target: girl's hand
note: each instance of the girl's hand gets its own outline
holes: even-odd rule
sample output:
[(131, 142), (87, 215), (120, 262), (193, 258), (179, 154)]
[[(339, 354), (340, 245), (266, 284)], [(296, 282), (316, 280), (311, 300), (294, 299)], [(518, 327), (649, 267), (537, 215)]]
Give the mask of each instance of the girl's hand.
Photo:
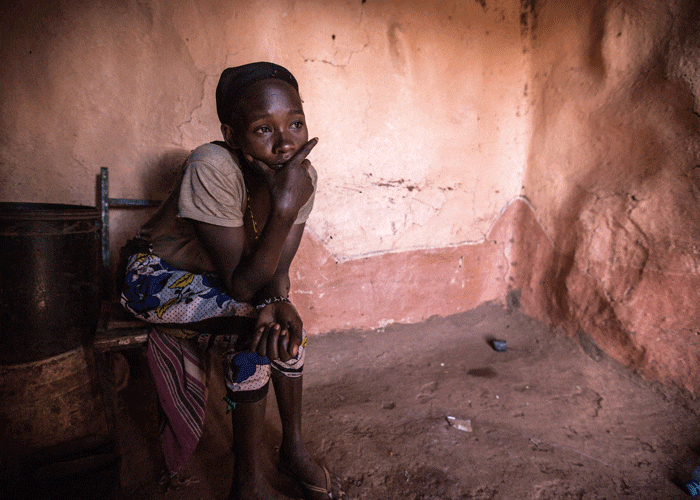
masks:
[(308, 200), (313, 192), (313, 185), (309, 171), (310, 162), (306, 158), (318, 142), (318, 138), (313, 138), (303, 146), (280, 168), (274, 169), (262, 162), (247, 155), (245, 159), (263, 174), (270, 191), (272, 210), (282, 214), (295, 216)]
[(302, 321), (293, 305), (288, 302), (274, 302), (265, 306), (259, 313), (250, 350), (261, 356), (265, 356), (272, 360), (288, 361), (296, 356), (302, 341)]

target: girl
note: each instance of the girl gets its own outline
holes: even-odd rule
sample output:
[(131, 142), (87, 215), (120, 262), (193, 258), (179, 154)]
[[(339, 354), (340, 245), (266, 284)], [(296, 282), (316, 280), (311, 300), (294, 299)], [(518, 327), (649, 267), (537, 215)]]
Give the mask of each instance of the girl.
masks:
[(134, 316), (154, 324), (146, 352), (167, 420), (163, 441), (166, 461), (172, 472), (182, 468), (201, 436), (206, 396), (204, 352), (214, 352), (224, 359), (228, 403), (233, 415), (235, 466), (230, 499), (286, 499), (265, 481), (261, 469), (265, 401), (270, 378), (275, 388), (283, 432), (278, 468), (299, 481), (307, 499), (342, 499), (339, 481), (309, 457), (301, 433), (302, 370), (305, 356), (306, 337), (300, 317), (289, 299), (289, 271), (315, 198), (316, 172), (306, 158), (318, 141), (309, 139), (297, 82), (290, 72), (276, 64), (261, 62), (225, 69), (216, 88), (217, 111), (224, 141), (202, 145), (192, 152), (172, 194), (128, 246), (131, 251), (120, 301)]

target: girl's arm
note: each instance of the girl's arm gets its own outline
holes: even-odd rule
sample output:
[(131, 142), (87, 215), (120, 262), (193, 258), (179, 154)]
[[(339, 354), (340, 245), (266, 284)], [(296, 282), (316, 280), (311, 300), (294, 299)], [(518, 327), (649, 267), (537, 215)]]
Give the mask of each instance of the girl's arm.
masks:
[[(286, 361), (296, 356), (303, 339), (302, 322), (296, 309), (290, 302), (273, 302), (261, 310), (251, 344), (259, 355)], [(305, 227), (305, 223), (294, 224), (286, 241), (276, 270), (271, 280), (257, 294), (258, 301), (262, 301), (267, 298), (280, 297), (287, 297), (290, 289), (289, 269), (296, 253)]]
[[(257, 247), (253, 255), (249, 259), (240, 260), (244, 231), (242, 227), (228, 228), (194, 221), (197, 231), (212, 257), (214, 264), (221, 275), (231, 277), (226, 284), (228, 292), (235, 300), (249, 301), (255, 298), (260, 302), (271, 297), (286, 297), (290, 289), (289, 269), (298, 248), (306, 224), (292, 224), (282, 245), (277, 259), (264, 259), (270, 256), (269, 252), (261, 251), (262, 241)], [(302, 322), (294, 306), (287, 302), (274, 302), (261, 310), (249, 347), (260, 355), (287, 361), (296, 355), (302, 340)], [(251, 273), (252, 279), (244, 283), (254, 286), (258, 283), (263, 283), (247, 298), (237, 297), (231, 292), (238, 283), (235, 278), (246, 275), (245, 270), (256, 269), (249, 266), (258, 259), (266, 261), (263, 265), (271, 267), (273, 260), (277, 263), (268, 277), (266, 272)], [(268, 237), (274, 245), (280, 234), (274, 232)], [(264, 230), (259, 239), (266, 237)], [(264, 229), (273, 221), (269, 220)]]
[(290, 289), (289, 269), (298, 249), (305, 227), (305, 223), (293, 225), (284, 244), (277, 267), (272, 277), (264, 287), (260, 290), (256, 296), (260, 301), (269, 298), (282, 296), (286, 297), (289, 293)]
[[(297, 233), (292, 231), (294, 218), (285, 218), (271, 214), (257, 242), (254, 252), (246, 258), (241, 259), (245, 235), (243, 227), (224, 227), (193, 220), (197, 234), (211, 258), (217, 272), (223, 279), (228, 294), (237, 301), (250, 302), (258, 296), (258, 292), (269, 284), (277, 272), (282, 255), (289, 252), (288, 248), (294, 247), (295, 254), (300, 236), (291, 236)], [(273, 280), (280, 283), (284, 288), (284, 276)], [(286, 242), (296, 239), (296, 243)], [(287, 291), (289, 285), (287, 276)]]

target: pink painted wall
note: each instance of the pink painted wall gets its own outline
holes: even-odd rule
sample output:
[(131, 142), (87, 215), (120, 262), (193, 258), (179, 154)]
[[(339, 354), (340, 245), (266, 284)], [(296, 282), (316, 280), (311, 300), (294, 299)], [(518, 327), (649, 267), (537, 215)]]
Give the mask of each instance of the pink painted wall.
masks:
[[(224, 2), (56, 2), (27, 2), (21, 7), (6, 6), (2, 17), (3, 103), (0, 113), (3, 182), (0, 188), (0, 200), (94, 204), (93, 184), (100, 167), (110, 167), (110, 197), (161, 198), (168, 192), (175, 170), (189, 150), (220, 135), (214, 107), (214, 88), (223, 67), (266, 58), (290, 67), (300, 82), (311, 134), (321, 138), (311, 158), (320, 174), (320, 186), (304, 246), (313, 254), (298, 260), (296, 288), (321, 313), (310, 317), (306, 327), (317, 332), (349, 326), (375, 327), (388, 321), (416, 321), (429, 316), (431, 310), (447, 314), (498, 297), (490, 283), (480, 282), (491, 270), (477, 269), (478, 277), (461, 277), (453, 298), (437, 308), (429, 293), (419, 308), (407, 297), (397, 310), (378, 288), (373, 306), (360, 300), (351, 310), (365, 312), (337, 317), (330, 295), (316, 285), (322, 281), (314, 258), (335, 260), (359, 276), (345, 292), (346, 303), (364, 296), (363, 276), (373, 273), (375, 262), (398, 267), (392, 274), (415, 275), (403, 266), (404, 256), (462, 248), (479, 256), (501, 211), (521, 192), (530, 126), (526, 99), (528, 62), (523, 49), (519, 3), (512, 0), (481, 2), (375, 1), (327, 2), (314, 1)], [(113, 211), (111, 222), (112, 255), (148, 215), (148, 211)], [(417, 268), (414, 280), (399, 279), (403, 290), (422, 286), (418, 278), (430, 272)], [(447, 267), (474, 268), (470, 256), (461, 256)], [(441, 287), (441, 280), (434, 277), (432, 288)]]
[(212, 93), (223, 67), (261, 59), (273, 60), (291, 68), (300, 82), (311, 133), (321, 138), (312, 158), (321, 174), (321, 185), (310, 229), (337, 258), (345, 260), (380, 252), (439, 247), (482, 240), (504, 206), (520, 192), (529, 127), (522, 97), (527, 67), (520, 41), (518, 2), (504, 0), (483, 8), (479, 3), (410, 1), (370, 2), (269, 1), (157, 2), (29, 2), (20, 8), (4, 7), (3, 46), (2, 164), (6, 179), (0, 191), (0, 199), (14, 201), (37, 200), (70, 203), (92, 203), (92, 179), (102, 166), (110, 167), (113, 197), (146, 197), (161, 194), (168, 188), (174, 159), (203, 142), (220, 137)]
[[(321, 176), (316, 205), (293, 270), (293, 296), (312, 333), (349, 328), (376, 328), (392, 322), (411, 322), (468, 309), (488, 300), (521, 302), (527, 312), (591, 342), (639, 372), (699, 392), (700, 332), (698, 303), (700, 163), (698, 6), (696, 1), (611, 0), (578, 2), (378, 0), (326, 2), (308, 0), (222, 1), (69, 2), (36, 0), (1, 7), (0, 200), (94, 204), (94, 181), (100, 167), (110, 167), (111, 197), (163, 198), (179, 163), (194, 146), (219, 137), (212, 92), (222, 68), (264, 58), (288, 66), (299, 79), (311, 132), (321, 139), (311, 158)], [(119, 211), (112, 214), (112, 254), (135, 230), (148, 212)]]

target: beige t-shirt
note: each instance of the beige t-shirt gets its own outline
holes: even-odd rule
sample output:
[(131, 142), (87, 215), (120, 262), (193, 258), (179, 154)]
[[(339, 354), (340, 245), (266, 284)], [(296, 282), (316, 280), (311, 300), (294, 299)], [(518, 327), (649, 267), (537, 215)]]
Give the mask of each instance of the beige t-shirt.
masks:
[[(197, 148), (190, 155), (172, 193), (155, 214), (140, 230), (139, 236), (151, 242), (155, 253), (165, 261), (182, 270), (200, 273), (215, 271), (208, 253), (204, 249), (197, 238), (192, 220), (228, 227), (241, 227), (247, 204), (246, 190), (243, 175), (237, 158), (224, 147), (213, 143), (208, 143)], [(300, 224), (306, 222), (313, 207), (317, 182), (317, 173), (312, 166), (310, 170), (314, 191), (307, 203), (300, 209), (295, 224)]]

